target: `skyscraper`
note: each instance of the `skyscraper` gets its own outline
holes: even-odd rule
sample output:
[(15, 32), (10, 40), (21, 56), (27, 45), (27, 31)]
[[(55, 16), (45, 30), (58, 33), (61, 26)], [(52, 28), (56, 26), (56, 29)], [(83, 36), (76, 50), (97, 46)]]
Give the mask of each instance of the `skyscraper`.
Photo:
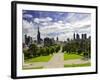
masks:
[(56, 39), (58, 41), (59, 40), (58, 37), (58, 35)]
[(27, 34), (24, 35), (25, 39), (25, 44), (28, 45), (28, 38)]
[(75, 32), (73, 35), (75, 41)]
[(87, 34), (82, 34), (82, 39), (87, 39)]
[(41, 41), (40, 34), (39, 27), (38, 26), (37, 35), (37, 42), (39, 45)]
[(80, 38), (79, 34), (77, 33), (76, 35), (76, 39), (79, 40)]

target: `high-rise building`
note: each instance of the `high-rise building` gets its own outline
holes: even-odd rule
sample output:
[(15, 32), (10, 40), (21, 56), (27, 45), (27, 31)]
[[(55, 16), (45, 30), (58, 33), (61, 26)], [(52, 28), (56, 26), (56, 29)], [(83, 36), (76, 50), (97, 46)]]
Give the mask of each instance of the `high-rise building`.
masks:
[(88, 39), (91, 39), (91, 36), (89, 36)]
[(75, 32), (73, 35), (75, 41)]
[(37, 43), (40, 44), (41, 42), (40, 33), (39, 28), (38, 26), (37, 35)]
[(84, 38), (87, 39), (87, 34), (84, 34)]
[(87, 34), (82, 34), (81, 37), (82, 35), (82, 39), (87, 39)]
[(25, 44), (28, 45), (28, 39), (26, 38), (28, 38), (27, 34), (24, 35), (25, 39)]
[(25, 43), (28, 47), (31, 43), (32, 45), (32, 37), (28, 36), (26, 35), (28, 34), (23, 35), (25, 36)]
[(84, 34), (81, 34), (82, 39), (84, 39)]
[(79, 34), (77, 33), (76, 35), (76, 39), (79, 40), (80, 38)]
[(58, 41), (59, 40), (57, 36), (56, 40)]

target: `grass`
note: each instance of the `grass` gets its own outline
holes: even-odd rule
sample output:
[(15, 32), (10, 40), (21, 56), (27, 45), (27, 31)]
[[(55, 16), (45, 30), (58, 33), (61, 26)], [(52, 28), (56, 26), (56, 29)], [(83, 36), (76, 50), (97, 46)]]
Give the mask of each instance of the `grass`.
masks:
[(30, 68), (23, 68), (23, 70), (35, 69), (42, 69), (44, 67), (34, 67)]
[(83, 57), (81, 56), (76, 54), (72, 54), (64, 53), (64, 60), (77, 59), (81, 59)]
[(91, 64), (90, 63), (87, 63), (83, 64), (75, 64), (69, 65), (65, 64), (64, 67), (82, 67), (87, 66), (91, 66)]
[(25, 61), (25, 63), (29, 63), (38, 62), (47, 62), (51, 59), (52, 55), (48, 55), (50, 56), (42, 56), (34, 58), (29, 59)]

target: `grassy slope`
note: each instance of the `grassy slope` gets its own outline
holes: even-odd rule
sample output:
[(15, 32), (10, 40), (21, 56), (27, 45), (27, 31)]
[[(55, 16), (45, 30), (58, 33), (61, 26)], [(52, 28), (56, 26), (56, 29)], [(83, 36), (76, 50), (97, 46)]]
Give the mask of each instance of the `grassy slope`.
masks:
[(82, 67), (87, 66), (91, 66), (91, 64), (90, 63), (87, 63), (83, 64), (75, 64), (69, 65), (65, 64), (64, 67)]
[(23, 70), (35, 69), (42, 69), (44, 67), (35, 67), (31, 68), (23, 68)]
[(25, 61), (25, 63), (29, 63), (36, 62), (48, 62), (51, 58), (53, 56), (50, 55), (48, 56), (42, 56), (34, 58), (29, 59)]
[(65, 53), (64, 56), (64, 60), (74, 59), (78, 59), (82, 58), (82, 56), (75, 54), (69, 54)]

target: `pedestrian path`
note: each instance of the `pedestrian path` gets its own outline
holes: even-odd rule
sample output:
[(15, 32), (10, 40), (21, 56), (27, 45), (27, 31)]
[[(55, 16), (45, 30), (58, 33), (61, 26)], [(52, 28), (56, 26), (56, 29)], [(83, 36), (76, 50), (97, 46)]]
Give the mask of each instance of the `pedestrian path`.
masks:
[(63, 53), (59, 52), (57, 53), (55, 53), (49, 62), (47, 62), (44, 66), (44, 68), (63, 68), (64, 66), (64, 64)]

